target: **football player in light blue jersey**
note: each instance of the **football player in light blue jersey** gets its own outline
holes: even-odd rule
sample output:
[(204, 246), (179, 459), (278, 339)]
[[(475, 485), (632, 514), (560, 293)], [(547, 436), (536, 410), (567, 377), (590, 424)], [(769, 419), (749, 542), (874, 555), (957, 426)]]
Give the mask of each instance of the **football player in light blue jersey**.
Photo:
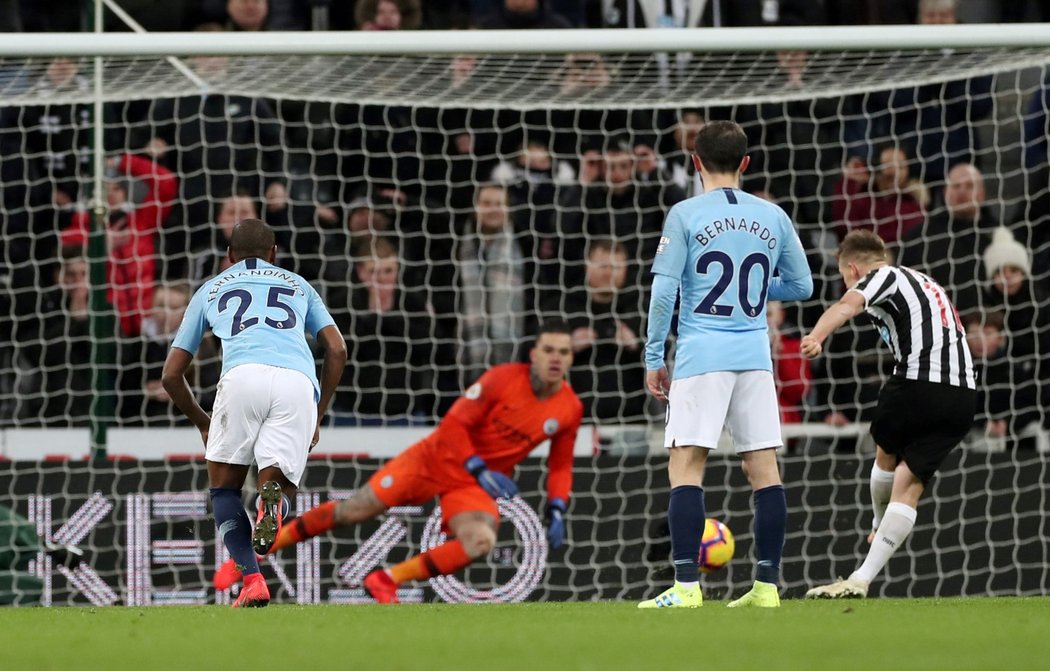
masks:
[[(191, 299), (164, 366), (162, 384), (172, 399), (200, 431), (206, 447), (210, 494), (219, 534), (246, 579), (234, 607), (258, 607), (268, 605), (270, 594), (255, 557), (266, 554), (280, 531), (286, 502), (301, 480), (309, 450), (318, 442), (320, 424), (340, 380), (347, 356), (345, 342), (318, 294), (301, 276), (275, 266), (276, 248), (273, 230), (259, 219), (244, 219), (233, 229), (228, 254), (232, 267), (205, 283)], [(206, 331), (210, 329), (222, 341), (223, 365), (213, 411), (215, 421), (200, 407), (184, 377)], [(258, 464), (259, 504), (254, 532), (241, 500), (241, 489), (252, 461)], [(325, 352), (321, 378), (318, 383), (313, 355), (306, 339), (307, 332), (323, 344)]]
[[(678, 203), (669, 213), (655, 257), (645, 356), (648, 390), (657, 398), (668, 402), (665, 443), (669, 451), (670, 500), (668, 513), (676, 584), (655, 598), (638, 604), (641, 608), (696, 607), (703, 603), (698, 580), (698, 556), (705, 520), (702, 477), (709, 450), (717, 448), (724, 425), (729, 430), (754, 492), (757, 565), (754, 588), (728, 606), (779, 607), (780, 565), (786, 526), (786, 502), (775, 451), (783, 445), (765, 313), (767, 300), (804, 300), (812, 294), (813, 282), (802, 245), (790, 219), (778, 206), (740, 191), (740, 178), (748, 163), (746, 135), (733, 121), (709, 122), (696, 137), (693, 163), (703, 179), (705, 194)], [(665, 368), (665, 343), (678, 296), (681, 296), (673, 381)]]

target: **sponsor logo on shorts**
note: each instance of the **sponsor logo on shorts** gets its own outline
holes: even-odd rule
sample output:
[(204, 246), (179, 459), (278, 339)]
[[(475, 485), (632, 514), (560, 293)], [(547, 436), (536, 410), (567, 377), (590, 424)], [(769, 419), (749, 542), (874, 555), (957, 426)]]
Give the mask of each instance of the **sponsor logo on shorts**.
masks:
[(482, 388), (481, 383), (475, 383), (469, 387), (466, 391), (464, 395), (467, 399), (472, 400), (476, 400), (481, 396)]
[(393, 484), (394, 480), (394, 476), (388, 474), (381, 478), (379, 483), (381, 488), (390, 488)]
[(548, 418), (544, 423), (543, 428), (545, 435), (551, 436), (556, 433), (559, 427), (558, 421), (554, 418)]

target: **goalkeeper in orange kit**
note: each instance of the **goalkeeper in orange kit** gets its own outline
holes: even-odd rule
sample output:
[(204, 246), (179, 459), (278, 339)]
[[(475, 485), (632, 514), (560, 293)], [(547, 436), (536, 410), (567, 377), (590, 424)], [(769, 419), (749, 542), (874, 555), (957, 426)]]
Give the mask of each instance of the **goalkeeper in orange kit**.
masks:
[[(564, 378), (573, 360), (570, 331), (565, 323), (555, 319), (544, 324), (531, 351), (529, 364), (502, 364), (489, 369), (454, 404), (435, 431), (381, 467), (364, 486), (344, 501), (329, 501), (284, 524), (270, 553), (339, 527), (375, 518), (390, 507), (422, 504), (438, 496), (448, 541), (388, 569), (371, 572), (362, 583), (365, 589), (378, 603), (397, 603), (396, 589), (400, 583), (455, 573), (492, 550), (500, 517), (495, 499), (516, 496), (518, 489), (508, 473), (540, 443), (551, 440), (548, 468), (546, 514), (550, 547), (557, 548), (564, 542), (565, 528), (564, 516), (571, 487), (573, 449), (582, 416), (582, 403)], [(230, 560), (215, 573), (214, 584), (218, 590), (229, 588), (241, 576)]]

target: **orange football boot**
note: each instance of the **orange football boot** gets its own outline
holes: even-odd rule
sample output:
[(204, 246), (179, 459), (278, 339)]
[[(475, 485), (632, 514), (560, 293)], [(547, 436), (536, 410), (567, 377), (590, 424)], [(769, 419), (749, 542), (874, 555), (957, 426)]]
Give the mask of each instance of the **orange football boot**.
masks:
[(232, 605), (233, 608), (252, 608), (265, 607), (269, 604), (270, 598), (270, 593), (266, 582), (261, 573), (256, 573), (244, 577), (244, 584), (238, 597)]
[(397, 595), (397, 585), (385, 570), (377, 570), (370, 573), (364, 580), (362, 584), (367, 593), (379, 604), (395, 604), (399, 603)]

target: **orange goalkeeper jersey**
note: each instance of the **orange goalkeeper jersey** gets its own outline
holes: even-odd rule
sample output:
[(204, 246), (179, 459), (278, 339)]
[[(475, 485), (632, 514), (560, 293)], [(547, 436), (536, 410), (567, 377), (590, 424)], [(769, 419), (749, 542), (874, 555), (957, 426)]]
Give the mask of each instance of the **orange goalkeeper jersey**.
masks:
[(545, 399), (538, 399), (532, 388), (529, 365), (515, 363), (495, 366), (482, 375), (454, 404), (433, 434), (425, 439), (446, 456), (454, 455), (460, 465), (473, 453), (484, 459), (490, 468), (507, 474), (544, 440), (551, 440), (547, 482), (548, 498), (560, 498), (567, 501), (571, 487), (573, 450), (583, 411), (582, 403), (566, 380), (555, 394)]

